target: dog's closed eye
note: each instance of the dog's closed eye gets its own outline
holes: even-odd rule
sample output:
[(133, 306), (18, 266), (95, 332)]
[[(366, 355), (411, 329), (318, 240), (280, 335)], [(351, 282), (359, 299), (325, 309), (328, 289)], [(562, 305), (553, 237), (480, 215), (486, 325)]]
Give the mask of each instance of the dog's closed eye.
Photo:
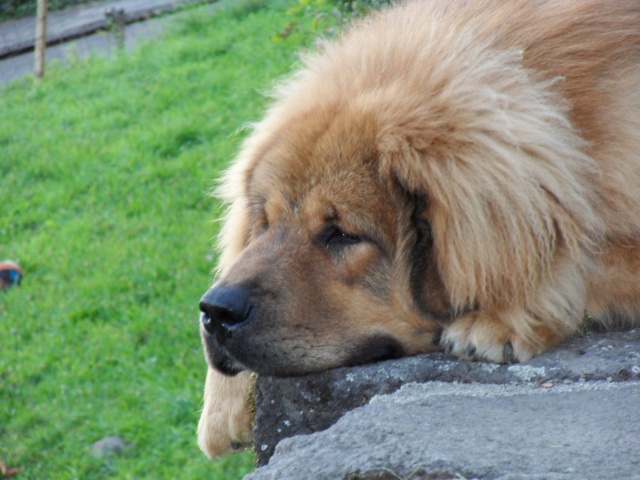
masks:
[(359, 236), (346, 233), (336, 226), (334, 225), (326, 228), (322, 235), (324, 245), (325, 243), (327, 249), (340, 249), (360, 243), (363, 240)]

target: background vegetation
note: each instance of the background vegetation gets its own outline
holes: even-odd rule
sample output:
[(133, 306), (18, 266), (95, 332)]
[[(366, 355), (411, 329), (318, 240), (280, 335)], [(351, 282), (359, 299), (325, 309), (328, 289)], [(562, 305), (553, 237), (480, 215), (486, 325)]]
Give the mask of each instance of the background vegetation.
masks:
[[(2, 0), (0, 3), (0, 19), (18, 17), (36, 14), (37, 0)], [(87, 2), (83, 0), (48, 0), (48, 11), (60, 10), (69, 6)]]
[[(12, 467), (24, 468), (17, 478), (40, 479), (148, 478), (152, 479), (239, 478), (254, 467), (251, 453), (244, 453), (210, 463), (199, 452), (195, 439), (205, 367), (198, 336), (197, 300), (209, 285), (216, 256), (210, 250), (219, 205), (207, 195), (213, 180), (236, 151), (245, 121), (258, 118), (265, 102), (262, 92), (297, 60), (294, 52), (309, 42), (320, 15), (330, 15), (334, 7), (329, 2), (229, 0), (215, 16), (199, 8), (162, 38), (131, 53), (107, 60), (95, 58), (49, 69), (45, 81), (35, 86), (29, 78), (0, 88), (0, 259), (18, 260), (26, 273), (21, 287), (0, 291), (0, 459)], [(109, 435), (120, 435), (133, 444), (123, 455), (97, 459), (88, 454), (91, 443)]]
[[(298, 7), (308, 7), (319, 8), (320, 10), (328, 4), (333, 4), (342, 12), (353, 12), (362, 13), (363, 11), (373, 7), (379, 7), (386, 4), (389, 4), (390, 0), (298, 0)], [(2, 0), (0, 3), (0, 20), (24, 16), (35, 15), (36, 12), (37, 0)], [(85, 0), (48, 0), (48, 11), (61, 10), (70, 6), (88, 2)], [(211, 0), (202, 0), (202, 4)]]

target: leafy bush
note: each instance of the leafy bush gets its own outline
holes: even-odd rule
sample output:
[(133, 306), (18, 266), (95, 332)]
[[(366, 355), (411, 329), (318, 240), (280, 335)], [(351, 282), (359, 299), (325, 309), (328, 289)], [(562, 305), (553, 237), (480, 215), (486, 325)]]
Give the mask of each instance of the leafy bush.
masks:
[[(272, 40), (276, 41), (287, 38), (292, 35), (301, 37), (306, 41), (312, 41), (320, 36), (331, 38), (336, 35), (354, 18), (364, 15), (372, 9), (377, 9), (390, 4), (392, 0), (297, 0), (293, 7), (288, 10), (285, 17), (288, 21), (281, 30), (272, 36)], [(307, 28), (301, 28), (300, 21), (311, 16), (313, 20)]]
[(390, 4), (390, 0), (335, 0), (339, 7), (343, 12), (349, 12), (361, 14), (368, 10), (373, 9), (380, 8), (386, 5)]
[[(34, 15), (36, 14), (37, 0), (2, 0), (0, 3), (0, 20), (3, 19)], [(85, 0), (48, 0), (48, 10), (51, 11), (60, 10), (70, 6), (88, 2)]]

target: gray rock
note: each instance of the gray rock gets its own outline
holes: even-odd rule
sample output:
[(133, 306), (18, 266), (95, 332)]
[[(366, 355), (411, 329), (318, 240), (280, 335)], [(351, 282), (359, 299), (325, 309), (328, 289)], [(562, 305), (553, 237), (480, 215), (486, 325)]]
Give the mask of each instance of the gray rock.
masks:
[(259, 466), (266, 465), (280, 440), (293, 436), (326, 430), (347, 412), (368, 403), (375, 395), (392, 393), (406, 383), (446, 382), (510, 385), (551, 384), (592, 381), (609, 381), (618, 382), (640, 380), (640, 329), (630, 331), (601, 334), (591, 333), (568, 341), (559, 347), (535, 358), (527, 364), (505, 365), (459, 361), (443, 354), (424, 355), (358, 367), (342, 368), (303, 377), (281, 378), (259, 377), (256, 387), (256, 449)]
[(95, 442), (90, 448), (90, 455), (95, 458), (104, 458), (108, 456), (118, 454), (122, 452), (130, 446), (130, 442), (119, 436), (109, 436)]
[(269, 464), (246, 476), (244, 480), (332, 479), (470, 479), (529, 480), (555, 479), (559, 480), (640, 479), (640, 382), (598, 382), (560, 384), (555, 386), (458, 384), (435, 382), (406, 385), (393, 394), (377, 396), (367, 405), (349, 412), (334, 425), (325, 431), (286, 439), (279, 444)]

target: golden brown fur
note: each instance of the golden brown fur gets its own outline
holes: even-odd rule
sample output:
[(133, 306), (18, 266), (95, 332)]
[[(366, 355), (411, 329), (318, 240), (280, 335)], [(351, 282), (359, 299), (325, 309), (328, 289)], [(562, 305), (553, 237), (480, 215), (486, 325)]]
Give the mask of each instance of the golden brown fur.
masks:
[[(221, 194), (230, 205), (220, 239), (221, 256), (218, 281), (203, 298), (203, 341), (211, 365), (230, 375), (246, 368), (263, 374), (290, 375), (444, 348), (458, 356), (499, 362), (525, 361), (576, 331), (585, 313), (605, 323), (621, 319), (631, 325), (640, 316), (640, 3), (634, 0), (434, 0), (412, 1), (373, 15), (354, 26), (342, 38), (305, 57), (303, 67), (278, 87), (271, 108), (256, 126), (222, 182)], [(229, 449), (232, 440), (241, 443), (250, 440), (248, 413), (240, 410), (249, 374), (227, 377), (210, 367), (199, 434), (200, 446), (212, 457)], [(225, 287), (244, 313), (216, 320), (218, 292)], [(237, 390), (232, 399), (220, 398), (230, 388)]]

